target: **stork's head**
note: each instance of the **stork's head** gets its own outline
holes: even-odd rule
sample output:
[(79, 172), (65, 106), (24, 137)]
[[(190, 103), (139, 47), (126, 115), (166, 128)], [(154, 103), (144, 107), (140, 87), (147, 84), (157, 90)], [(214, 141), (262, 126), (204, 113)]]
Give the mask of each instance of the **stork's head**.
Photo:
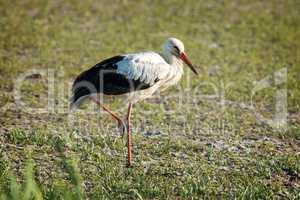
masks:
[(170, 58), (174, 57), (178, 59), (176, 60), (181, 60), (188, 65), (191, 70), (196, 74), (198, 74), (194, 66), (188, 58), (184, 50), (184, 44), (178, 39), (172, 37), (167, 39), (163, 46), (163, 51), (166, 58), (170, 61), (173, 60)]

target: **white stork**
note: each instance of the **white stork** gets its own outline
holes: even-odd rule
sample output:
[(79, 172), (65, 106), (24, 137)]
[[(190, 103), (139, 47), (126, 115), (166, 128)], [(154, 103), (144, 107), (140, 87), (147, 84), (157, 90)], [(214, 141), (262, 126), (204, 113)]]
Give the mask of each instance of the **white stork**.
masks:
[[(184, 46), (182, 42), (175, 38), (168, 38), (164, 44), (162, 55), (154, 52), (144, 52), (132, 54), (128, 54), (115, 56), (102, 61), (91, 68), (81, 73), (74, 81), (72, 90), (73, 94), (71, 101), (71, 108), (76, 107), (85, 99), (89, 98), (106, 111), (118, 122), (118, 126), (122, 129), (122, 133), (127, 132), (127, 157), (128, 165), (131, 166), (131, 141), (130, 120), (132, 105), (137, 102), (151, 96), (156, 90), (166, 88), (177, 83), (181, 78), (183, 74), (183, 62), (187, 64), (194, 73), (198, 74), (193, 65), (188, 58), (184, 50)], [(99, 94), (106, 95), (117, 95), (130, 94), (129, 104), (125, 122), (116, 114), (100, 102), (99, 98)]]

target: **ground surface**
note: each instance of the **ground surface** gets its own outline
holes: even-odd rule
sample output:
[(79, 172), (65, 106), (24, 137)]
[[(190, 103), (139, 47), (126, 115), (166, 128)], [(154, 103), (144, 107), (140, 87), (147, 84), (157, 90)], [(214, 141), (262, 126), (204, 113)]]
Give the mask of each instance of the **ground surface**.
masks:
[[(31, 195), (38, 199), (81, 199), (216, 199), (300, 199), (300, 68), (300, 4), (298, 0), (278, 1), (152, 1), (136, 2), (132, 1), (70, 2), (54, 1), (10, 1), (0, 0), (0, 97), (0, 185), (1, 199), (30, 199)], [(198, 64), (201, 75), (197, 78), (186, 69), (184, 78), (179, 85), (143, 103), (135, 105), (133, 116), (134, 133), (133, 142), (134, 165), (131, 169), (125, 166), (125, 138), (119, 137), (114, 120), (88, 103), (78, 112), (69, 113), (67, 108), (71, 82), (76, 75), (104, 58), (117, 54), (145, 50), (159, 50), (162, 43), (168, 36), (175, 36), (184, 41), (187, 52), (193, 62)], [(124, 104), (121, 100), (109, 99), (107, 104), (121, 113), (125, 113)]]

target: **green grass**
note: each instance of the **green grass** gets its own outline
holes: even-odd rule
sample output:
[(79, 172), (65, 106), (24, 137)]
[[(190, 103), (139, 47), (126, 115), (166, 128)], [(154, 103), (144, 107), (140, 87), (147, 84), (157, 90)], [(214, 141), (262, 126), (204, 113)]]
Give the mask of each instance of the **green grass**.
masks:
[[(300, 80), (300, 5), (297, 0), (281, 1), (198, 1), (117, 1), (113, 3), (109, 1), (94, 2), (90, 0), (82, 2), (74, 1), (10, 1), (0, 0), (0, 157), (0, 199), (220, 199), (300, 199)], [(91, 104), (83, 105), (85, 112), (67, 113), (70, 84), (76, 75), (101, 60), (116, 54), (146, 50), (159, 51), (164, 40), (171, 36), (177, 37), (183, 41), (191, 60), (199, 66), (200, 76), (196, 77), (187, 69), (179, 85), (169, 89), (160, 96), (135, 105), (133, 115), (133, 153), (134, 165), (131, 169), (125, 166), (126, 152), (125, 139), (118, 136), (115, 122), (107, 115), (99, 114)], [(267, 77), (270, 87), (259, 90), (252, 98), (255, 108), (263, 117), (271, 118), (276, 110), (276, 95), (279, 90), (287, 90), (287, 130), (277, 129), (258, 119), (249, 107), (243, 107), (242, 103), (250, 105), (252, 92), (257, 82)], [(28, 78), (20, 84), (21, 100), (27, 105), (23, 107), (15, 103), (14, 90), (17, 78), (33, 69), (43, 73), (40, 79)], [(287, 80), (278, 85), (274, 84), (274, 73), (283, 69), (287, 69)], [(121, 100), (108, 99), (106, 104), (122, 113), (126, 113)], [(35, 113), (25, 108), (47, 108), (48, 103), (56, 106), (40, 113)], [(47, 98), (49, 90), (53, 94), (54, 100)], [(54, 76), (54, 89), (48, 86)], [(208, 100), (208, 95), (216, 96)], [(222, 98), (226, 100), (222, 107)]]

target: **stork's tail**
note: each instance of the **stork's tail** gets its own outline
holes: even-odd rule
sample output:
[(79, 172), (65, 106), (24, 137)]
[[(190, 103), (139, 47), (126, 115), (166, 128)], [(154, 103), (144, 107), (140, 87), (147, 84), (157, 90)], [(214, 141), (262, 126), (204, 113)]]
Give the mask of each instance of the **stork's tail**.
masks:
[(70, 108), (71, 110), (75, 109), (80, 106), (81, 103), (90, 95), (90, 91), (86, 88), (84, 88), (80, 87), (82, 88), (78, 88), (74, 90), (73, 89), (73, 94), (71, 98), (70, 99)]

